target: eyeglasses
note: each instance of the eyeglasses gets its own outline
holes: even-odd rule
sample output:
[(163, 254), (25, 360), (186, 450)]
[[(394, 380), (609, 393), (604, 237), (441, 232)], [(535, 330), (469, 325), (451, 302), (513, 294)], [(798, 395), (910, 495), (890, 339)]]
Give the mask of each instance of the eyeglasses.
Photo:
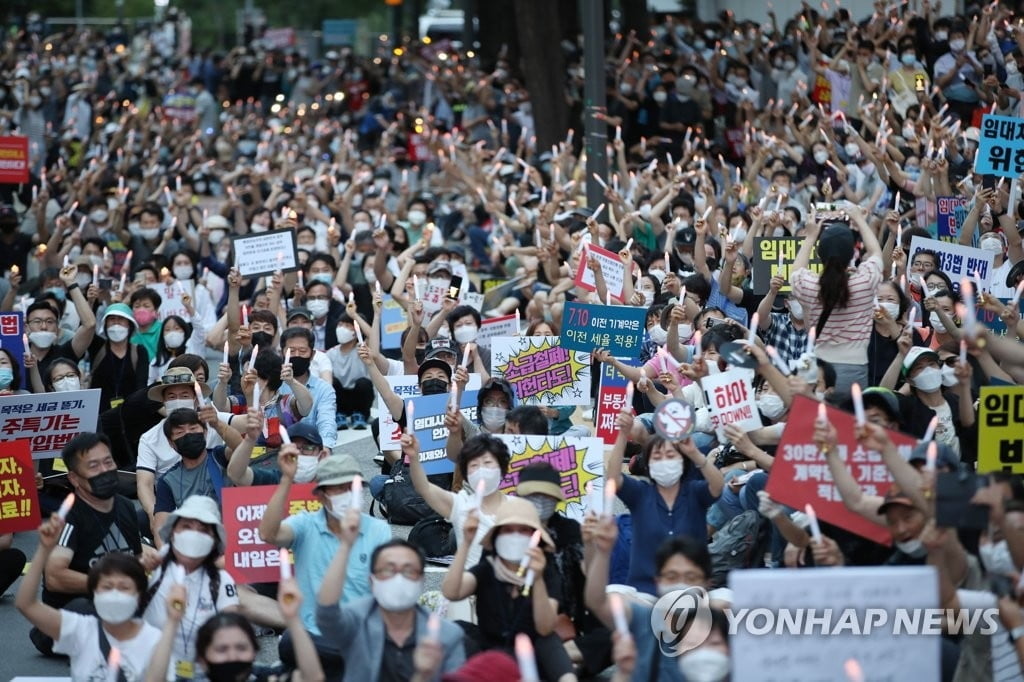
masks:
[(66, 379), (73, 378), (77, 378), (80, 376), (74, 372), (68, 372), (68, 373), (55, 377), (51, 380), (55, 383)]
[(177, 374), (169, 374), (161, 376), (161, 384), (167, 385), (172, 384), (193, 384), (196, 380), (194, 376), (195, 375), (179, 373)]
[(419, 580), (422, 576), (422, 570), (413, 566), (406, 566), (401, 569), (393, 565), (389, 565), (373, 572), (375, 577), (386, 580), (391, 578), (400, 573), (404, 577), (411, 580)]
[(321, 447), (314, 444), (306, 444), (299, 447), (300, 452), (304, 454), (316, 454), (320, 452)]
[(56, 318), (35, 318), (27, 321), (29, 327), (50, 326), (56, 326), (57, 322)]

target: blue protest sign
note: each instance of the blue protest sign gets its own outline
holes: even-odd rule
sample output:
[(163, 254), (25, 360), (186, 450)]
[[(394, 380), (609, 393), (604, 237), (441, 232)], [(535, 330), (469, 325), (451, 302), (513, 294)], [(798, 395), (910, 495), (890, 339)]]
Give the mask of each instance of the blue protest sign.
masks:
[(1016, 178), (1024, 173), (1024, 119), (994, 115), (983, 115), (979, 144), (975, 161), (975, 173), (982, 175), (992, 175), (1009, 178)]
[(942, 196), (936, 198), (936, 209), (937, 229), (935, 237), (940, 241), (949, 242), (958, 242), (962, 225), (968, 198), (959, 196)]
[(14, 365), (20, 368), (22, 380), (20, 385), (24, 388), (28, 386), (28, 375), (24, 368), (24, 354), (26, 350), (23, 338), (25, 333), (23, 313), (14, 311), (0, 313), (0, 346), (11, 356), (10, 358)]
[[(428, 475), (453, 472), (454, 463), (447, 458), (446, 449), (449, 431), (445, 424), (445, 414), (450, 398), (449, 394), (414, 397), (410, 399), (413, 404), (413, 424), (420, 447), (420, 459)], [(463, 391), (460, 400), (460, 407), (463, 415), (472, 422), (477, 423), (478, 391)]]
[[(1007, 332), (1007, 327), (1006, 323), (998, 313), (990, 311), (982, 307), (978, 307), (977, 312), (977, 319), (988, 328), (996, 335), (1001, 336), (1006, 336)], [(999, 299), (1003, 305), (1009, 305), (1010, 299)]]
[(641, 346), (646, 325), (646, 308), (640, 307), (599, 305), (574, 302), (566, 302), (563, 314), (563, 324), (561, 336), (561, 346), (567, 349), (590, 353), (596, 347), (606, 348), (614, 357), (639, 357)]
[(383, 306), (381, 312), (381, 321), (380, 328), (382, 349), (400, 349), (402, 332), (408, 327), (405, 311), (393, 298), (390, 294), (384, 294), (383, 299)]

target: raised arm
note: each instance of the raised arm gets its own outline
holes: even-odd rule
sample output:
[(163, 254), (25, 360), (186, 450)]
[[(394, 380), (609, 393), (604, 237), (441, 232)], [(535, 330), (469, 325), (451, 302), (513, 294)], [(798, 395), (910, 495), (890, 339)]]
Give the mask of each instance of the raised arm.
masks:
[(453, 505), (453, 494), (430, 482), (419, 459), (419, 442), (411, 428), (407, 428), (401, 439), (402, 452), (410, 466), (410, 475), (415, 489), (433, 510), (446, 519), (451, 516)]
[(279, 547), (290, 547), (295, 537), (289, 525), (281, 523), (287, 516), (288, 495), (296, 474), (297, 466), (298, 448), (293, 444), (287, 444), (282, 446), (278, 454), (278, 463), (281, 474), (281, 480), (268, 503), (259, 527), (259, 532), (264, 541)]
[(61, 611), (41, 602), (39, 591), (41, 576), (50, 556), (65, 525), (64, 521), (54, 514), (39, 528), (39, 545), (19, 588), (15, 600), (15, 606), (35, 627), (48, 636), (55, 640), (60, 637), (61, 623)]
[(444, 597), (452, 601), (457, 601), (465, 598), (475, 593), (477, 585), (476, 575), (464, 570), (469, 550), (473, 543), (479, 526), (479, 515), (477, 509), (472, 509), (468, 513), (464, 522), (463, 537), (458, 544), (455, 556), (442, 582), (441, 590)]

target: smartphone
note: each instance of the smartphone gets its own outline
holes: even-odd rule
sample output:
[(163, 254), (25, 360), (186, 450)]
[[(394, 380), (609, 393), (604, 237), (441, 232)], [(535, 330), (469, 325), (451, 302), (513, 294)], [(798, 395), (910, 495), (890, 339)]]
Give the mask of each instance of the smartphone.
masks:
[(112, 289), (113, 280), (110, 278), (106, 278), (102, 277), (98, 279), (98, 288), (102, 291), (108, 291)]
[(460, 297), (463, 280), (461, 276), (453, 275), (447, 295), (448, 298), (454, 301), (458, 301)]
[(996, 184), (996, 180), (994, 175), (988, 174), (990, 175), (982, 175), (982, 185), (984, 189), (994, 189)]

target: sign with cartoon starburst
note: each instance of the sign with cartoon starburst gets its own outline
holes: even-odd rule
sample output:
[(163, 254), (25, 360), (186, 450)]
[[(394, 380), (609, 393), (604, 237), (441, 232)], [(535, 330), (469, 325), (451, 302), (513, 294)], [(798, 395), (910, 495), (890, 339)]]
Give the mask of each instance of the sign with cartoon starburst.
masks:
[(560, 337), (494, 337), (491, 347), (491, 372), (493, 376), (506, 379), (512, 386), (521, 404), (545, 406), (589, 405), (591, 389), (591, 362), (590, 353), (566, 349), (560, 345)]
[(558, 505), (557, 510), (581, 522), (588, 507), (588, 488), (603, 491), (603, 459), (604, 447), (601, 439), (594, 437), (581, 438), (577, 437), (510, 435), (499, 435), (509, 448), (510, 456), (509, 472), (502, 481), (499, 489), (508, 494), (515, 494), (521, 470), (532, 464), (543, 462), (549, 464), (560, 474), (561, 485), (565, 500)]

